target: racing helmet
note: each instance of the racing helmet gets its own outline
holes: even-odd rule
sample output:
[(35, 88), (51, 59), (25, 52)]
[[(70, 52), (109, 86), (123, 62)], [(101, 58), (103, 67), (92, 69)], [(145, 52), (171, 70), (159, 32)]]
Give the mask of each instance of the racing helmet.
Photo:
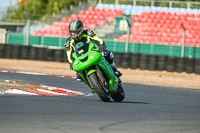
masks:
[(72, 21), (69, 25), (68, 29), (69, 31), (70, 37), (74, 39), (78, 39), (82, 37), (81, 36), (84, 30), (83, 23), (79, 20), (76, 20)]

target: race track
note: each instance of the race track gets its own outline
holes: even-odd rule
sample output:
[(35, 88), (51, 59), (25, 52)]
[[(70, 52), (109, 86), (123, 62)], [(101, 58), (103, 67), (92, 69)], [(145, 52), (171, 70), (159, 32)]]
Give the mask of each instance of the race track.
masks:
[[(142, 85), (124, 83), (123, 85), (125, 90), (126, 96), (125, 100), (120, 103), (112, 102), (106, 103), (99, 100), (98, 96), (94, 95), (73, 96), (36, 96), (22, 95), (0, 94), (0, 133), (200, 133), (200, 90), (177, 88)], [(0, 80), (14, 80), (19, 79), (25, 82), (29, 82), (37, 84), (42, 84), (70, 89), (70, 90), (79, 91), (87, 94), (91, 94), (90, 89), (83, 83), (76, 82), (76, 80), (71, 78), (65, 78), (49, 76), (21, 74), (17, 73), (4, 73), (0, 72)]]

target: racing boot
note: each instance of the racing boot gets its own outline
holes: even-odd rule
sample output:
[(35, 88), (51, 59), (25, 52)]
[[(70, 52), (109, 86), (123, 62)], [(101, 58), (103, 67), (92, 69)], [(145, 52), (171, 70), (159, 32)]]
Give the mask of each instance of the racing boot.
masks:
[(114, 60), (111, 64), (111, 66), (115, 74), (118, 78), (122, 76), (122, 74), (117, 68), (114, 62)]
[(79, 73), (76, 73), (76, 80), (79, 82), (83, 82), (83, 80)]

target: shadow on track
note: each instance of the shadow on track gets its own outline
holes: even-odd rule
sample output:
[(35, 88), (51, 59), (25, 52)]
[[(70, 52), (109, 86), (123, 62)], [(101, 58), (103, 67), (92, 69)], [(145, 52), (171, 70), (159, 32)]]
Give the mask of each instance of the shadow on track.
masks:
[(116, 102), (112, 101), (112, 102), (117, 103), (124, 103), (137, 104), (149, 104), (151, 103), (143, 102), (136, 102), (128, 101)]
[[(126, 104), (124, 103), (133, 104), (150, 104), (152, 103), (144, 102), (135, 102), (129, 101), (125, 101), (119, 102), (111, 101), (107, 103), (119, 103)], [(98, 100), (99, 101), (103, 102), (104, 101)], [(105, 103), (106, 103), (106, 102), (105, 101)]]
[(150, 104), (152, 103), (142, 102), (137, 102), (125, 101), (120, 102), (122, 103), (126, 103), (139, 104)]

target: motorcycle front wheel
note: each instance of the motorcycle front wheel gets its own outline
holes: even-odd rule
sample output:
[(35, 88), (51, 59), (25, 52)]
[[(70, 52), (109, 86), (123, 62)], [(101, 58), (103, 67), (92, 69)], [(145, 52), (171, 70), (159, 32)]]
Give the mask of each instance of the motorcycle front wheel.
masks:
[(91, 83), (94, 88), (94, 89), (99, 97), (100, 97), (101, 100), (105, 102), (109, 102), (110, 100), (110, 95), (107, 89), (101, 86), (100, 82), (99, 81), (96, 73), (93, 73), (88, 76), (90, 77), (88, 77)]
[(114, 101), (117, 102), (121, 102), (125, 97), (125, 93), (121, 83), (119, 83), (118, 88), (116, 92), (116, 93), (111, 96)]

